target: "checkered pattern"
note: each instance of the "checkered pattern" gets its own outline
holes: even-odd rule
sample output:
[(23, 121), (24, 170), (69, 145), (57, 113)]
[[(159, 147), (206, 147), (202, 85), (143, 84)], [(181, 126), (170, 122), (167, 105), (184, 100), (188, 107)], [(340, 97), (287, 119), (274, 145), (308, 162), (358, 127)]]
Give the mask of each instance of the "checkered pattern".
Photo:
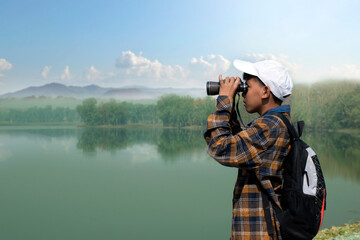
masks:
[[(225, 166), (238, 168), (238, 175), (233, 194), (233, 210), (231, 236), (231, 240), (246, 239), (272, 239), (268, 234), (267, 229), (262, 202), (262, 198), (258, 179), (262, 186), (279, 206), (279, 195), (275, 193), (275, 190), (281, 187), (283, 176), (282, 164), (285, 157), (288, 153), (290, 149), (290, 143), (289, 134), (285, 125), (278, 117), (270, 114), (261, 116), (254, 120), (247, 128), (240, 131), (236, 131), (237, 128), (234, 123), (234, 119), (231, 113), (233, 106), (233, 99), (226, 96), (218, 96), (216, 111), (208, 117), (207, 121), (208, 127), (204, 135), (206, 141), (208, 145), (208, 152), (216, 161)], [(271, 217), (275, 231), (275, 239), (281, 239), (279, 232), (279, 222), (275, 221), (273, 208), (271, 206)], [(284, 114), (289, 118), (289, 112)]]

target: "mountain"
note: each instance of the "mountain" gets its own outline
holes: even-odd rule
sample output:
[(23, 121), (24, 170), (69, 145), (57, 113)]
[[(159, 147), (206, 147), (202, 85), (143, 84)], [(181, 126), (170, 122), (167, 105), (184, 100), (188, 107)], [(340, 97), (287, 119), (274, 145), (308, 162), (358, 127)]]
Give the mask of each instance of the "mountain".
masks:
[(40, 86), (33, 86), (14, 92), (1, 95), (0, 94), (0, 98), (22, 98), (32, 96), (40, 97), (41, 96), (51, 97), (54, 98), (59, 96), (66, 97), (72, 97), (82, 99), (91, 97), (100, 98), (112, 98), (125, 100), (136, 99), (154, 99), (166, 94), (189, 95), (195, 97), (203, 97), (207, 95), (205, 89), (195, 88), (151, 88), (140, 86), (131, 86), (119, 88), (106, 88), (95, 85), (90, 85), (82, 87), (78, 86), (68, 86), (58, 83), (51, 83)]
[(51, 84), (46, 84), (42, 86), (34, 87), (35, 86), (30, 87), (11, 93), (7, 93), (0, 96), (0, 98), (21, 98), (30, 96), (34, 96), (39, 97), (39, 96), (54, 97), (60, 96), (67, 97), (83, 98), (92, 97), (96, 97), (110, 90), (110, 88), (103, 88), (95, 85), (91, 85), (83, 87), (73, 86), (66, 86), (62, 84), (56, 83), (49, 83)]

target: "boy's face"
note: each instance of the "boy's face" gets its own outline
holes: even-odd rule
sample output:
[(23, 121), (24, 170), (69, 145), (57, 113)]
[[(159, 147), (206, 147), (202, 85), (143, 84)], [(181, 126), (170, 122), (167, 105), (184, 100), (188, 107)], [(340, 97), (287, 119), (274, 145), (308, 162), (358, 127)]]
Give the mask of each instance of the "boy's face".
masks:
[(260, 112), (262, 105), (262, 97), (264, 92), (263, 90), (264, 86), (255, 78), (251, 78), (246, 81), (246, 82), (248, 86), (248, 89), (246, 94), (243, 93), (242, 95), (244, 99), (243, 100), (245, 108), (247, 112), (252, 113), (256, 112), (260, 113)]

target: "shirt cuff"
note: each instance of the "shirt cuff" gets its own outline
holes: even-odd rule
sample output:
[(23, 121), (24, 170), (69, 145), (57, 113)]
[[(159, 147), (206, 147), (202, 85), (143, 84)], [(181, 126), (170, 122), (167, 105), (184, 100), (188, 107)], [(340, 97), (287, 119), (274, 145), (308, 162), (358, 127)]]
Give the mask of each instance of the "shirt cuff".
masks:
[(233, 105), (233, 99), (228, 96), (224, 95), (219, 95), (217, 99), (217, 104), (216, 109), (219, 110), (226, 110), (230, 112), (231, 112)]

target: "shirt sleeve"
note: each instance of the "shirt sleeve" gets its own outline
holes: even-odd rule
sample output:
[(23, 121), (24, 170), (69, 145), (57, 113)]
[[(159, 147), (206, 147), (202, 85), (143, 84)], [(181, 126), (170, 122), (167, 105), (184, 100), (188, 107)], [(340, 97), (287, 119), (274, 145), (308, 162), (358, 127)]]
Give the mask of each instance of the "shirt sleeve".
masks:
[(231, 113), (233, 106), (233, 100), (227, 96), (218, 96), (217, 101), (216, 111), (207, 118), (207, 130), (204, 135), (204, 137), (208, 145), (207, 151), (209, 155), (222, 165), (230, 167), (245, 168), (252, 169), (257, 167), (261, 162), (261, 155), (266, 149), (269, 144), (269, 127), (266, 122), (259, 120), (254, 121), (251, 126), (237, 133), (232, 133), (231, 118)]

